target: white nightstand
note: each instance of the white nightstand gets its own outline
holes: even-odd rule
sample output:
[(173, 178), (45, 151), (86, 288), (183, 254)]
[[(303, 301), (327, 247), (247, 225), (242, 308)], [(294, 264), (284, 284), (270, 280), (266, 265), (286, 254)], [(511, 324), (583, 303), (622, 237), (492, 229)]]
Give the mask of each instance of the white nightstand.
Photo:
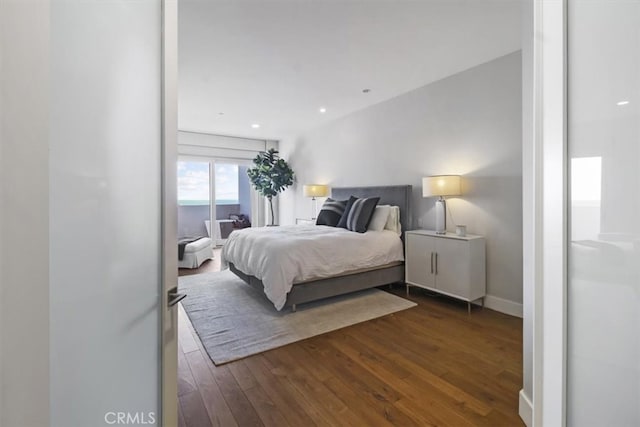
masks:
[(472, 302), (481, 299), (484, 307), (484, 298), (486, 294), (486, 276), (485, 241), (482, 236), (472, 235), (461, 237), (451, 233), (441, 235), (429, 230), (414, 230), (405, 232), (405, 278), (408, 294), (410, 285), (416, 286), (466, 301), (470, 312)]
[(304, 218), (296, 218), (296, 224), (299, 225), (315, 225), (316, 223), (316, 219)]

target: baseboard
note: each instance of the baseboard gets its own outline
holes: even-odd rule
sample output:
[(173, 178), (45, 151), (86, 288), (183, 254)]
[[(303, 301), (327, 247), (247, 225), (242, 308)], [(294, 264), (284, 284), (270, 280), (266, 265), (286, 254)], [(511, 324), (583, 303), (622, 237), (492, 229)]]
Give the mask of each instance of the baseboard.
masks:
[(486, 295), (484, 301), (485, 307), (510, 315), (521, 318), (523, 317), (523, 305), (515, 302), (497, 297), (490, 295)]
[(519, 395), (519, 415), (527, 427), (531, 427), (532, 425), (533, 406), (531, 402), (524, 392), (524, 390), (520, 390)]

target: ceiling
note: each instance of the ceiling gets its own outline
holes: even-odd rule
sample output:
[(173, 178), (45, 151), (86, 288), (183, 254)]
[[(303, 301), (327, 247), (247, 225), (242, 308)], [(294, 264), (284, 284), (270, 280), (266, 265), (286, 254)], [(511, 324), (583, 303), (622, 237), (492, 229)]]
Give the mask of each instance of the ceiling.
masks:
[[(415, 89), (440, 79), (520, 49), (521, 23), (519, 0), (269, 0), (180, 0), (179, 5), (179, 126), (182, 130), (267, 139), (282, 139)], [(319, 112), (320, 107), (327, 108), (324, 114)]]

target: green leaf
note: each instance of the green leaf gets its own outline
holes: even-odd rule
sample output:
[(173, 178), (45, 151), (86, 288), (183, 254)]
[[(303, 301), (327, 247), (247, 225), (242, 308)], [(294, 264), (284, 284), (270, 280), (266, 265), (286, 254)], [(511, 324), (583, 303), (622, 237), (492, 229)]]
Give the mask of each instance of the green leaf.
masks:
[(273, 148), (265, 152), (261, 152), (253, 160), (254, 167), (248, 169), (247, 174), (253, 186), (258, 193), (270, 200), (293, 183), (294, 179), (294, 172), (284, 159), (279, 158), (279, 152)]

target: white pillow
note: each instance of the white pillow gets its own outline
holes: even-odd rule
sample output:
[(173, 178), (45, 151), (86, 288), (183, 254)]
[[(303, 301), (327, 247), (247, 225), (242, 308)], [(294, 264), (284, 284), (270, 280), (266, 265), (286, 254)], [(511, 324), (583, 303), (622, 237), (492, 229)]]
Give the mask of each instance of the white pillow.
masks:
[(384, 230), (386, 224), (391, 210), (391, 205), (378, 205), (375, 209), (371, 219), (368, 226), (367, 225), (367, 230), (376, 231), (380, 231)]
[(390, 206), (390, 210), (384, 229), (393, 231), (400, 236), (402, 232), (400, 220), (400, 211), (398, 206)]

